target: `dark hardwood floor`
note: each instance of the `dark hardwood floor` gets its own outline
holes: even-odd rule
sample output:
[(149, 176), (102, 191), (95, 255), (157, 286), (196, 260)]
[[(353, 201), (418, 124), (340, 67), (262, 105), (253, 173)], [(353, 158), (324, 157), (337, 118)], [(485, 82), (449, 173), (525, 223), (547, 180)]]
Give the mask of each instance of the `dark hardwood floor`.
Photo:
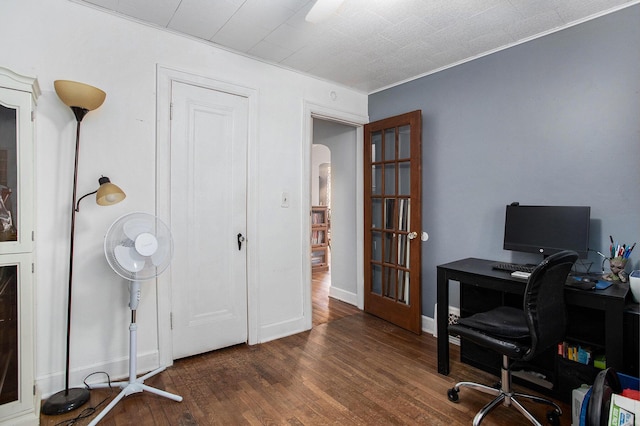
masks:
[[(358, 310), (353, 306), (328, 298), (328, 276), (316, 273), (313, 277), (313, 330), (255, 346), (240, 345), (176, 361), (172, 367), (146, 381), (148, 385), (179, 394), (185, 399), (181, 402), (175, 402), (147, 392), (133, 394), (123, 399), (99, 424), (104, 426), (147, 425), (386, 425), (470, 425), (475, 414), (491, 397), (474, 391), (462, 390), (458, 404), (449, 402), (445, 393), (457, 380), (472, 380), (490, 384), (497, 382), (495, 377), (457, 361), (459, 353), (457, 347), (452, 346), (452, 372), (448, 377), (438, 374), (436, 368), (436, 340), (430, 333), (418, 336)], [(500, 406), (482, 424), (486, 426), (525, 425), (529, 423), (514, 409)], [(107, 399), (97, 410), (101, 410), (120, 390), (92, 390), (90, 405), (94, 406)], [(41, 416), (41, 425), (72, 424), (66, 421), (81, 414), (77, 411), (61, 416)], [(571, 413), (569, 405), (561, 404), (564, 413), (561, 419), (561, 425), (571, 425)], [(546, 407), (527, 404), (541, 420), (545, 419)], [(73, 424), (86, 426), (98, 412)]]

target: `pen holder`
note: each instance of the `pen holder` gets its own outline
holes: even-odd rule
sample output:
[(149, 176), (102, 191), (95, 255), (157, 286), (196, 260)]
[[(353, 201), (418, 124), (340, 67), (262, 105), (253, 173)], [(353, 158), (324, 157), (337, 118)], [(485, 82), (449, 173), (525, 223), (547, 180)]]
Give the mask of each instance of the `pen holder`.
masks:
[(612, 271), (607, 274), (603, 275), (602, 279), (609, 281), (626, 283), (628, 280), (628, 275), (624, 270), (627, 264), (628, 258), (619, 257), (609, 258), (610, 270)]

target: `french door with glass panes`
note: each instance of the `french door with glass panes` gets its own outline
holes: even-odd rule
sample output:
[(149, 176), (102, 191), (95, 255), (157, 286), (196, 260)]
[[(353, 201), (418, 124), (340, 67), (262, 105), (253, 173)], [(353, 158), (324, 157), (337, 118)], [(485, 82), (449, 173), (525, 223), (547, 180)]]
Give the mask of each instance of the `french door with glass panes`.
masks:
[(364, 304), (365, 311), (413, 332), (421, 334), (421, 249), (418, 234), (421, 228), (421, 111), (415, 111), (365, 125), (364, 160), (365, 264), (365, 285)]

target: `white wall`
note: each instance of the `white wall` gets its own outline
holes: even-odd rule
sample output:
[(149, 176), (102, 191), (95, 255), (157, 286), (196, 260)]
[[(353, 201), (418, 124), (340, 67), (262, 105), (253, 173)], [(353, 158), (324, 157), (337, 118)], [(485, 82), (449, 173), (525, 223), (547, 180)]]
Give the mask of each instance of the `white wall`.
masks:
[[(156, 64), (258, 90), (258, 134), (255, 175), (258, 180), (251, 204), (258, 210), (258, 235), (249, 236), (256, 246), (257, 305), (258, 342), (301, 331), (306, 313), (303, 287), (306, 281), (303, 250), (308, 244), (304, 222), (309, 210), (300, 200), (309, 200), (309, 182), (303, 179), (304, 102), (366, 117), (367, 95), (259, 62), (195, 41), (64, 0), (4, 0), (0, 5), (1, 65), (25, 75), (38, 77), (42, 92), (38, 105), (36, 154), (37, 218), (36, 313), (37, 334), (36, 377), (44, 396), (63, 388), (66, 290), (68, 267), (68, 244), (75, 122), (71, 111), (60, 102), (52, 88), (54, 79), (76, 80), (99, 87), (108, 93), (104, 105), (83, 120), (78, 191), (81, 195), (95, 189), (99, 175), (104, 174), (126, 191), (128, 198), (118, 205), (102, 208), (85, 200), (77, 217), (71, 357), (71, 385), (79, 385), (86, 374), (105, 369), (113, 376), (126, 375), (129, 316), (126, 285), (109, 269), (102, 252), (103, 237), (109, 225), (120, 215), (133, 211), (155, 212)], [(154, 283), (145, 283), (138, 313), (140, 369), (151, 369), (158, 358), (156, 305)], [(281, 192), (290, 193), (290, 209), (280, 208)], [(331, 90), (339, 93), (336, 102), (330, 99)]]

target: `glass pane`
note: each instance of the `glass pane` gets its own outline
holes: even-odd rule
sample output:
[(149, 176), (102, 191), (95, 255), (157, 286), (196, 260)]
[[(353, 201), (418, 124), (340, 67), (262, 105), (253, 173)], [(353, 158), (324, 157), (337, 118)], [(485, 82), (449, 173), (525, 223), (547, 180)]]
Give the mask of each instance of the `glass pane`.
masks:
[(409, 305), (409, 288), (410, 290), (409, 283), (409, 271), (402, 270), (398, 270), (398, 301)]
[(395, 213), (395, 199), (385, 199), (385, 216), (384, 229), (395, 229), (394, 223)]
[(406, 234), (398, 234), (397, 239), (398, 237), (398, 250), (397, 252), (398, 256), (397, 260), (397, 264), (401, 266), (407, 266), (408, 260), (409, 240)]
[(371, 192), (373, 195), (377, 195), (381, 194), (382, 188), (382, 166), (372, 165), (372, 185)]
[(396, 264), (396, 247), (394, 243), (395, 237), (395, 233), (386, 232), (388, 233), (384, 233), (384, 261), (387, 263), (391, 263)]
[(17, 265), (0, 267), (0, 405), (17, 400), (19, 396), (18, 373), (18, 311), (17, 288)]
[(410, 162), (402, 162), (398, 164), (398, 195), (410, 195), (411, 193), (410, 167)]
[(399, 134), (399, 149), (398, 158), (404, 159), (405, 158), (410, 158), (410, 125), (406, 125), (398, 128)]
[(381, 131), (371, 133), (371, 162), (378, 162), (382, 160), (382, 154), (381, 156), (382, 148), (382, 135)]
[(384, 195), (394, 195), (396, 190), (395, 185), (395, 164), (387, 164), (384, 168), (384, 180), (385, 178), (384, 184), (385, 188), (384, 189)]
[(391, 129), (386, 129), (384, 137), (384, 153), (385, 151), (384, 161), (395, 160), (395, 128)]
[(382, 268), (380, 265), (372, 264), (371, 267), (371, 292), (378, 295), (382, 295)]
[(372, 245), (371, 249), (372, 251), (371, 258), (373, 261), (382, 262), (382, 234), (379, 232), (371, 232), (372, 240)]
[(398, 218), (398, 229), (401, 231), (409, 231), (410, 227), (410, 199), (405, 198), (403, 199), (399, 199)]
[(18, 196), (17, 191), (17, 156), (16, 152), (17, 144), (17, 111), (0, 105), (0, 241), (17, 241), (17, 225), (16, 221), (18, 217), (16, 210)]
[(384, 285), (384, 296), (395, 299), (396, 295), (396, 276), (394, 268), (388, 268), (383, 268), (385, 274)]
[(381, 199), (377, 198), (372, 199), (371, 213), (372, 221), (372, 228), (378, 229), (382, 227), (382, 220), (383, 214), (382, 216), (383, 207), (382, 209), (383, 204)]

